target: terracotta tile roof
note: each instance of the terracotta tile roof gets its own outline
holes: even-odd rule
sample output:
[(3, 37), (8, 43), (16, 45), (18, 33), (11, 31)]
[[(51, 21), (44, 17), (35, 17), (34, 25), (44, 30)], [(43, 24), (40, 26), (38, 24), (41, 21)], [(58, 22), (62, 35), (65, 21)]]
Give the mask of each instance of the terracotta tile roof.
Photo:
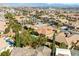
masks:
[(56, 37), (56, 39), (55, 40), (60, 43), (64, 43), (63, 42), (67, 45), (68, 45), (66, 39), (65, 34), (63, 33), (59, 33)]
[(5, 27), (6, 23), (2, 21), (0, 21), (0, 31), (4, 31), (6, 27), (6, 25)]
[(43, 26), (45, 27), (41, 27), (35, 30), (40, 34), (43, 34), (47, 36), (53, 35), (53, 31), (54, 29), (52, 27), (48, 26)]
[(68, 44), (71, 45), (72, 42), (76, 43), (77, 41), (78, 39), (79, 41), (79, 35), (76, 35), (76, 34), (68, 38), (66, 38)]

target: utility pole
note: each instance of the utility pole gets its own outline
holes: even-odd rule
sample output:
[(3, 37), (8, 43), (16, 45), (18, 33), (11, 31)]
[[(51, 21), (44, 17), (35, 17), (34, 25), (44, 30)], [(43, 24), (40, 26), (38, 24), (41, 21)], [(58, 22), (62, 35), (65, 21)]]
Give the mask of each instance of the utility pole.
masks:
[(53, 35), (53, 37), (52, 41), (53, 39), (52, 44), (52, 51), (51, 55), (54, 56), (55, 56), (55, 42), (56, 30)]

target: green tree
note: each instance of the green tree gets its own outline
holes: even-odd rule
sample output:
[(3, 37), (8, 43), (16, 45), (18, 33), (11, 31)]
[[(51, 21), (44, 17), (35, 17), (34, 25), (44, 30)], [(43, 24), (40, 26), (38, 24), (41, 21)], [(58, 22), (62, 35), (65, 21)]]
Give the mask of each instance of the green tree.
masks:
[(20, 42), (21, 39), (19, 34), (18, 31), (15, 35), (15, 41), (14, 46), (19, 47), (21, 47), (21, 40)]
[(10, 56), (11, 53), (9, 49), (7, 51), (3, 51), (0, 55), (1, 56)]
[(61, 44), (60, 42), (59, 48), (63, 48), (67, 49), (67, 45), (63, 42)]
[(32, 45), (31, 46), (35, 48), (41, 46), (45, 45), (45, 44), (47, 41), (47, 37), (46, 37), (43, 35), (39, 35), (37, 38), (33, 39), (32, 40)]
[(7, 19), (13, 19), (14, 17), (14, 15), (10, 13), (7, 13), (3, 16)]
[(4, 34), (7, 34), (10, 30), (8, 26), (5, 30)]
[(25, 10), (22, 10), (22, 14), (25, 15), (27, 15), (29, 12)]
[(21, 27), (22, 28), (20, 23), (18, 23), (17, 19), (16, 21), (14, 17), (11, 13), (7, 13), (4, 15), (7, 20), (8, 18), (8, 22), (9, 22), (7, 26), (9, 26), (5, 29), (5, 33), (8, 33), (10, 30), (11, 28), (12, 30), (15, 34), (15, 42), (14, 46), (19, 47), (20, 47), (20, 40), (19, 31), (21, 31)]
[(23, 46), (30, 45), (31, 43), (31, 39), (32, 39), (30, 34), (29, 31), (25, 30), (20, 34), (22, 40), (21, 43)]
[(7, 13), (4, 15), (8, 22), (9, 22), (7, 26), (8, 26), (8, 29), (6, 30), (11, 29), (15, 32), (22, 30), (21, 29), (21, 23), (20, 25), (16, 19), (15, 21), (14, 15), (10, 13)]
[(21, 43), (22, 47), (24, 47), (28, 45), (35, 48), (43, 45), (47, 42), (47, 37), (46, 37), (43, 35), (38, 35), (38, 36), (34, 34), (32, 34), (33, 29), (32, 31), (32, 29), (27, 29), (29, 30), (24, 30), (20, 35), (21, 39)]

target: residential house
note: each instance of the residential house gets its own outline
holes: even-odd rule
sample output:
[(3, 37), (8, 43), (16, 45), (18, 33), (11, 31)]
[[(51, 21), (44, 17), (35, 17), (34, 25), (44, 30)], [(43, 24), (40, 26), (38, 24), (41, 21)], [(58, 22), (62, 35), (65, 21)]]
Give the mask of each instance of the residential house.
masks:
[(0, 21), (0, 33), (3, 33), (5, 30), (6, 26), (6, 22), (4, 21)]
[[(66, 37), (66, 41), (67, 41), (69, 47), (68, 47), (69, 49), (72, 45), (72, 42), (75, 43), (79, 40), (79, 35), (77, 34), (75, 34), (70, 37)], [(79, 42), (75, 45), (79, 46)]]
[(53, 27), (45, 25), (39, 27), (35, 30), (40, 34), (43, 34), (50, 38), (53, 36), (54, 32), (55, 29)]
[(67, 46), (68, 44), (66, 40), (66, 38), (64, 32), (62, 32), (58, 34), (57, 33), (55, 41), (60, 44), (61, 43), (65, 43)]
[(26, 19), (26, 17), (22, 15), (17, 15), (19, 16), (15, 16), (15, 18), (19, 23), (23, 23), (21, 22)]

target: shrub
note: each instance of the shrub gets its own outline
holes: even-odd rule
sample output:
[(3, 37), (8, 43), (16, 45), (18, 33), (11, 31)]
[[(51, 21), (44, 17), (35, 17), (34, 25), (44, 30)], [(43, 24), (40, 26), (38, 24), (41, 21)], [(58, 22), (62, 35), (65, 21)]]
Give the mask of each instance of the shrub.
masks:
[(61, 43), (60, 43), (59, 47), (62, 48), (67, 48), (67, 45), (63, 42)]
[(0, 55), (1, 56), (10, 56), (11, 53), (9, 49), (7, 51), (3, 51)]
[(41, 46), (45, 45), (45, 44), (47, 41), (47, 37), (43, 36), (44, 35), (39, 35), (37, 38), (32, 40), (32, 42), (31, 46), (35, 48)]
[(8, 28), (6, 28), (4, 34), (5, 34), (9, 33), (10, 29)]

